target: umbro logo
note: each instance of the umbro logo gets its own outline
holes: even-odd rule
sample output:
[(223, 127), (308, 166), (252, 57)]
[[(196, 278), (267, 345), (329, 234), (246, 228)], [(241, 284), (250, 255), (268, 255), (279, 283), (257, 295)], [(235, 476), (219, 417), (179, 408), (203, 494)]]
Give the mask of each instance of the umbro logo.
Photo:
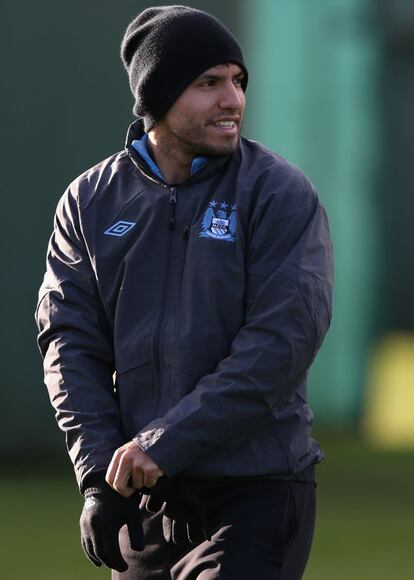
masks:
[(120, 237), (124, 235), (130, 231), (136, 224), (135, 222), (119, 221), (118, 222), (114, 224), (104, 232), (104, 234), (113, 236)]

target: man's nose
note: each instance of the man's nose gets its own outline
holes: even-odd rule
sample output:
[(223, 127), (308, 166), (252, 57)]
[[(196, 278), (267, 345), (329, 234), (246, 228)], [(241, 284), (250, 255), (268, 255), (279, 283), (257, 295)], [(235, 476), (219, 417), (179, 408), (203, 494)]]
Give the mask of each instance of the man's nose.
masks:
[(223, 109), (237, 109), (241, 108), (243, 100), (243, 95), (242, 91), (238, 86), (234, 85), (233, 81), (230, 81), (224, 85), (220, 97), (220, 107)]

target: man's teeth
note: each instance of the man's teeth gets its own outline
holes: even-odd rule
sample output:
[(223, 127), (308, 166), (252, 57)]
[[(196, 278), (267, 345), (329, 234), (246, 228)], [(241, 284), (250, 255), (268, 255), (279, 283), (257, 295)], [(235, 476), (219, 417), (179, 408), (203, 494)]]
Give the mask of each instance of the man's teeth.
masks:
[(215, 123), (215, 126), (228, 128), (232, 128), (235, 124), (235, 122), (233, 121), (221, 121), (223, 122), (219, 122)]

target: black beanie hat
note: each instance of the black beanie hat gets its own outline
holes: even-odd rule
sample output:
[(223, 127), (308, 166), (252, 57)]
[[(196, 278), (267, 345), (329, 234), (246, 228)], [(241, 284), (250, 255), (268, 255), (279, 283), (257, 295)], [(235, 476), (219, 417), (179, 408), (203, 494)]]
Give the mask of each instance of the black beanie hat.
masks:
[(148, 132), (164, 115), (187, 86), (207, 69), (220, 64), (233, 63), (238, 64), (245, 74), (242, 86), (244, 91), (247, 85), (248, 75), (240, 46), (229, 30), (217, 19), (208, 13), (185, 6), (161, 6), (149, 8), (140, 13), (128, 26), (121, 44), (121, 58), (129, 76), (130, 86), (135, 99), (133, 111), (135, 115), (144, 119), (145, 130)]

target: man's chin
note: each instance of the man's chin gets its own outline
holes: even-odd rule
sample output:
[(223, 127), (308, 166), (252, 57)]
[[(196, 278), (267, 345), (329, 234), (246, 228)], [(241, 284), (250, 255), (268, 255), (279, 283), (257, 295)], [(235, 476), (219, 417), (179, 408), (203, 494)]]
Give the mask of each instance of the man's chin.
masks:
[(233, 154), (236, 150), (238, 145), (239, 140), (239, 136), (236, 138), (220, 143), (208, 141), (204, 142), (200, 149), (198, 155), (202, 156), (209, 157), (225, 156)]

